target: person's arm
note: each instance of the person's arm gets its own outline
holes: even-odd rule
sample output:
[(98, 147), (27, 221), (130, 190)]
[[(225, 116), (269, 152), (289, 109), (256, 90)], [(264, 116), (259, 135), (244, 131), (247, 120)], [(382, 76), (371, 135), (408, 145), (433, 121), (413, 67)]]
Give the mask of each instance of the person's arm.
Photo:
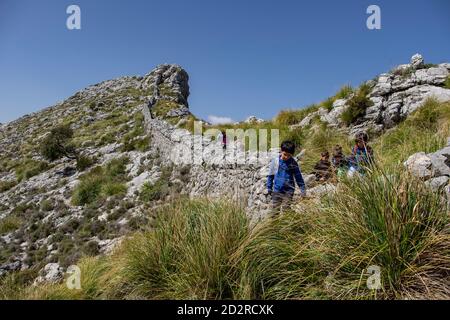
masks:
[(300, 166), (296, 165), (294, 171), (294, 173), (295, 179), (301, 191), (301, 193), (304, 197), (306, 194), (306, 186), (299, 167)]
[(273, 159), (270, 164), (269, 167), (269, 171), (267, 177), (267, 189), (269, 194), (271, 193), (273, 189), (273, 185), (275, 174), (275, 160)]

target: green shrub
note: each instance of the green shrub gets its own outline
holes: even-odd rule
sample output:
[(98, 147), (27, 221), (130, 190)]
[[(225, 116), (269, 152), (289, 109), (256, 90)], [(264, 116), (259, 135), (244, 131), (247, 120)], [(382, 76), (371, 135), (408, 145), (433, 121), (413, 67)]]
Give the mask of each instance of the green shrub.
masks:
[(2, 235), (18, 229), (23, 224), (23, 220), (20, 218), (14, 215), (8, 215), (0, 220), (0, 235)]
[(40, 145), (41, 154), (45, 158), (50, 161), (54, 161), (64, 156), (71, 158), (75, 158), (76, 154), (75, 148), (70, 144), (70, 140), (71, 140), (74, 134), (73, 130), (70, 127), (70, 125), (61, 125), (52, 129), (48, 135), (43, 139)]
[(20, 182), (28, 179), (41, 173), (45, 171), (49, 168), (49, 166), (47, 162), (30, 159), (26, 159), (18, 165), (15, 168), (16, 177), (18, 182)]
[(108, 182), (102, 185), (102, 193), (107, 196), (122, 195), (123, 195), (126, 193), (127, 189), (126, 185), (124, 183), (116, 182)]
[(367, 108), (373, 105), (373, 102), (367, 97), (370, 92), (370, 88), (367, 84), (363, 84), (354, 95), (352, 98), (347, 101), (347, 109), (342, 113), (341, 118), (346, 125), (354, 124), (365, 112)]
[(274, 122), (276, 125), (280, 126), (287, 125), (285, 126), (296, 124), (300, 122), (305, 117), (310, 113), (314, 112), (315, 111), (319, 108), (319, 105), (312, 105), (305, 108), (296, 110), (284, 110), (280, 111), (276, 117), (275, 116)]
[[(449, 219), (445, 202), (441, 194), (430, 189), (403, 171), (401, 167), (386, 171), (376, 170), (367, 174), (365, 178), (345, 181), (340, 192), (331, 198), (322, 215), (325, 220), (314, 231), (318, 239), (328, 239), (322, 248), (324, 258), (322, 268), (331, 272), (330, 285), (335, 288), (330, 293), (333, 297), (363, 298), (373, 297), (398, 298), (436, 298), (448, 295), (450, 283), (443, 281), (442, 275), (447, 274), (450, 266), (450, 251), (448, 245), (450, 240)], [(376, 292), (369, 290), (361, 278), (372, 264), (381, 267), (381, 289)]]
[(169, 187), (166, 180), (164, 179), (159, 179), (152, 185), (147, 182), (142, 186), (139, 197), (141, 201), (145, 201), (146, 202), (158, 200), (162, 199), (168, 195), (169, 193)]
[(133, 296), (157, 299), (222, 299), (231, 297), (231, 283), (227, 277), (230, 270), (230, 257), (241, 241), (247, 234), (247, 220), (244, 212), (234, 207), (221, 202), (193, 201), (185, 201), (175, 202), (159, 214), (155, 230), (139, 234), (125, 245), (126, 260), (124, 270), (124, 282), (129, 284), (130, 292)]
[(25, 293), (25, 289), (29, 286), (31, 286), (33, 282), (38, 275), (37, 270), (31, 269), (15, 272), (6, 274), (4, 277), (0, 277), (0, 300), (14, 300), (23, 299)]
[(41, 211), (47, 212), (52, 210), (54, 209), (54, 205), (52, 201), (53, 200), (46, 199), (41, 202), (40, 207)]
[(353, 92), (353, 88), (349, 85), (345, 85), (336, 93), (335, 98), (336, 99), (346, 99), (350, 97), (350, 96)]
[(127, 188), (124, 183), (128, 178), (126, 175), (126, 165), (129, 160), (125, 157), (120, 158), (109, 161), (104, 167), (98, 166), (93, 168), (87, 173), (82, 176), (79, 183), (75, 188), (72, 195), (72, 204), (79, 206), (93, 203), (107, 196), (109, 196), (126, 193)]
[(299, 299), (312, 298), (319, 299), (327, 296), (320, 287), (326, 276), (326, 270), (321, 269), (319, 252), (314, 252), (314, 248), (308, 248), (315, 227), (313, 223), (318, 217), (311, 216), (310, 211), (300, 213), (288, 212), (272, 220), (261, 222), (240, 245), (231, 258), (233, 267), (230, 273), (230, 278), (234, 279), (235, 286), (233, 288), (234, 299)]
[(448, 89), (450, 89), (450, 76), (448, 76), (444, 84), (444, 87)]
[(414, 116), (410, 117), (411, 124), (420, 129), (436, 129), (436, 126), (441, 115), (441, 105), (436, 99), (428, 98), (424, 103), (414, 114)]
[(6, 192), (12, 188), (17, 185), (17, 181), (13, 180), (8, 180), (10, 181), (0, 181), (0, 193)]
[(77, 160), (76, 167), (78, 171), (84, 171), (90, 167), (94, 164), (94, 160), (87, 156), (81, 155), (77, 157)]
[(75, 188), (72, 197), (72, 203), (77, 206), (85, 205), (86, 204), (91, 203), (97, 199), (100, 195), (102, 190), (102, 186), (104, 182), (104, 178), (100, 175), (94, 174), (95, 175), (90, 175), (83, 177), (79, 183)]
[(323, 106), (326, 110), (331, 111), (333, 107), (334, 99), (332, 96), (331, 98), (329, 98), (322, 103), (322, 108)]
[(122, 178), (125, 174), (126, 170), (126, 166), (129, 160), (127, 157), (121, 157), (121, 158), (110, 160), (106, 165), (106, 172), (109, 177), (114, 178)]
[(134, 140), (128, 139), (124, 139), (124, 143), (122, 147), (122, 152), (126, 152), (136, 150), (143, 152), (147, 151), (149, 149), (150, 139), (147, 137), (140, 139), (132, 139)]
[(82, 250), (83, 254), (87, 255), (88, 256), (95, 256), (99, 254), (99, 245), (97, 241), (88, 241), (83, 245)]

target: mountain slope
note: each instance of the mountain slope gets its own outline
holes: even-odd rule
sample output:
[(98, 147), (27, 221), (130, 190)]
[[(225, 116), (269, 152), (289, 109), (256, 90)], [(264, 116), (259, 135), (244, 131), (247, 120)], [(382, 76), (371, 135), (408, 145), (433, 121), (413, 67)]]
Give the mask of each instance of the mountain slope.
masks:
[[(176, 165), (170, 161), (171, 151), (184, 144), (182, 137), (191, 138), (190, 128), (195, 116), (190, 113), (187, 100), (189, 95), (188, 75), (181, 67), (174, 65), (162, 65), (143, 77), (125, 77), (103, 82), (85, 89), (57, 105), (0, 126), (0, 245), (0, 275), (19, 270), (30, 270), (34, 277), (46, 265), (57, 270), (57, 276), (68, 266), (79, 261), (80, 257), (108, 253), (130, 233), (144, 226), (153, 226), (158, 209), (181, 194), (197, 197), (229, 198), (245, 208), (250, 218), (256, 221), (264, 218), (270, 205), (265, 186), (264, 164), (228, 166), (204, 163), (196, 165)], [(445, 146), (446, 138), (449, 134), (449, 103), (441, 103), (450, 99), (450, 90), (445, 88), (450, 64), (426, 65), (417, 55), (410, 64), (401, 66), (358, 89), (347, 90), (314, 107), (281, 113), (272, 121), (239, 124), (227, 127), (256, 128), (279, 128), (282, 136), (299, 142), (306, 150), (301, 160), (310, 193), (320, 195), (329, 190), (320, 185), (316, 187), (312, 176), (307, 174), (323, 149), (328, 149), (338, 143), (348, 152), (351, 145), (350, 137), (359, 130), (368, 131), (373, 139), (377, 158), (383, 165), (394, 162), (401, 164), (410, 154), (420, 151), (433, 152)], [(77, 169), (77, 161), (66, 157), (55, 161), (48, 161), (41, 155), (41, 145), (51, 130), (60, 125), (68, 125), (73, 131), (72, 145), (87, 160), (87, 165)], [(407, 140), (420, 131), (424, 138), (415, 138), (418, 144), (412, 144)], [(431, 97), (435, 97), (438, 101), (419, 108)], [(431, 117), (428, 128), (418, 125)], [(403, 145), (408, 145), (401, 153), (397, 151)], [(206, 146), (221, 142), (207, 141)]]

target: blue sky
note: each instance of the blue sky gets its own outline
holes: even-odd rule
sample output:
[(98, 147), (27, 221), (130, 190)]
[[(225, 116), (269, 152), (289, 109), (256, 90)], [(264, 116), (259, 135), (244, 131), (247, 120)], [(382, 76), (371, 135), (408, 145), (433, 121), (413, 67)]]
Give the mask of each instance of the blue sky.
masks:
[[(62, 0), (0, 0), (0, 122), (10, 121), (24, 114), (42, 109), (66, 98), (86, 86), (123, 75), (143, 75), (160, 63), (176, 63), (182, 65), (190, 75), (191, 96), (189, 100), (191, 111), (204, 119), (210, 115), (230, 117), (235, 120), (241, 120), (252, 114), (267, 119), (273, 117), (281, 108), (298, 108), (320, 101), (333, 94), (344, 84), (356, 85), (400, 63), (407, 63), (411, 55), (420, 51), (428, 62), (438, 63), (450, 60), (450, 0), (387, 1), (365, 0), (328, 1), (246, 0), (154, 0), (150, 1)], [(72, 3), (81, 7), (82, 29), (70, 31), (66, 27), (66, 9)], [(366, 26), (366, 9), (372, 3), (381, 7), (382, 30), (368, 30)]]

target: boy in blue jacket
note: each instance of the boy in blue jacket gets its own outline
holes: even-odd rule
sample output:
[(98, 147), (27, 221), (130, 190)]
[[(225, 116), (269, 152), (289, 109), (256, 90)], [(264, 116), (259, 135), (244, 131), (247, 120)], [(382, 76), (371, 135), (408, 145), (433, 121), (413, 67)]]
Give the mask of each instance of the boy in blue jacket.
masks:
[(306, 187), (298, 164), (293, 157), (295, 150), (295, 144), (290, 141), (284, 141), (281, 145), (281, 152), (279, 156), (272, 160), (267, 178), (267, 186), (269, 195), (272, 195), (273, 214), (278, 214), (283, 205), (290, 206), (295, 189), (295, 181), (300, 189), (302, 196), (306, 196)]

